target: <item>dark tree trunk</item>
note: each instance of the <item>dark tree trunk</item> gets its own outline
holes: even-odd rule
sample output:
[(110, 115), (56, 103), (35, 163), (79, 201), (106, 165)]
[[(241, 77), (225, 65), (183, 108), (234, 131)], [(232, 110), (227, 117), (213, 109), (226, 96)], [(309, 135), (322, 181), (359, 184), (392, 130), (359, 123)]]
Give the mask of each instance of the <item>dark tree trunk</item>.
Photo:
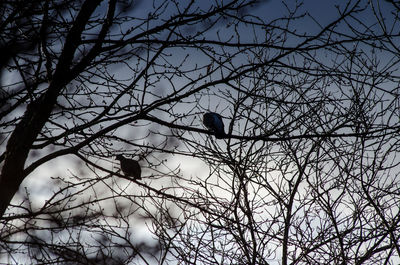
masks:
[(35, 140), (50, 116), (59, 95), (62, 90), (74, 77), (70, 68), (76, 49), (80, 43), (80, 37), (85, 28), (85, 26), (91, 15), (101, 1), (94, 1), (88, 0), (83, 3), (81, 9), (76, 18), (72, 27), (67, 36), (63, 50), (59, 58), (55, 72), (46, 93), (34, 101), (29, 104), (20, 123), (16, 126), (7, 143), (4, 159), (4, 163), (0, 177), (0, 216), (3, 216), (9, 204), (25, 177), (24, 172), (25, 163), (30, 150)]

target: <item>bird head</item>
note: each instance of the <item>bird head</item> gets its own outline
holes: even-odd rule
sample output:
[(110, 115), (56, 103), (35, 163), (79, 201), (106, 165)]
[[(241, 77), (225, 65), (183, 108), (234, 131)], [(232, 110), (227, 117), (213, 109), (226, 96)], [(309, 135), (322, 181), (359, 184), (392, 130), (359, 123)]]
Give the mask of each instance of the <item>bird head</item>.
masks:
[(120, 161), (124, 159), (123, 155), (119, 154), (117, 156), (116, 154), (116, 159)]

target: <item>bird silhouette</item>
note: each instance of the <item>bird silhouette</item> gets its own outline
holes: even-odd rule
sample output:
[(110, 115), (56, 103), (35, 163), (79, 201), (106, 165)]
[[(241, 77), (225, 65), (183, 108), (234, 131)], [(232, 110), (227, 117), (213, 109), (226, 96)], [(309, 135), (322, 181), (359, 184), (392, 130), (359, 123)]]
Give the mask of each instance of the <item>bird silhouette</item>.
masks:
[(226, 135), (224, 131), (224, 124), (221, 115), (220, 115), (217, 113), (212, 112), (208, 112), (203, 115), (203, 124), (210, 130), (214, 132), (215, 136), (217, 139), (221, 139), (225, 137)]
[(133, 177), (133, 179), (140, 180), (141, 180), (141, 169), (139, 164), (138, 161), (130, 159), (125, 158), (123, 155), (120, 154), (116, 156), (116, 159), (120, 161), (120, 167), (125, 176), (129, 177)]

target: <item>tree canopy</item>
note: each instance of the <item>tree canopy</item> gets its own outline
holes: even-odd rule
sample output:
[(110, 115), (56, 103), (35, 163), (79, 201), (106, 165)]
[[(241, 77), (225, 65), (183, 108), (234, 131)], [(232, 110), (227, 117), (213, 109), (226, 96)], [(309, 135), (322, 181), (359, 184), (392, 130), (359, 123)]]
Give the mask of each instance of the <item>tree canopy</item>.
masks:
[[(189, 1), (167, 0), (140, 1), (118, 0), (7, 0), (0, 3), (0, 226), (0, 261), (14, 264), (26, 261), (43, 264), (397, 264), (400, 259), (400, 169), (398, 156), (400, 149), (400, 38), (399, 25), (400, 5), (398, 1), (352, 0), (323, 4), (319, 1), (281, 1), (231, 0)], [(122, 172), (116, 156), (138, 160), (142, 179), (132, 178)], [(225, 124), (223, 135), (203, 125), (203, 115), (210, 112)]]

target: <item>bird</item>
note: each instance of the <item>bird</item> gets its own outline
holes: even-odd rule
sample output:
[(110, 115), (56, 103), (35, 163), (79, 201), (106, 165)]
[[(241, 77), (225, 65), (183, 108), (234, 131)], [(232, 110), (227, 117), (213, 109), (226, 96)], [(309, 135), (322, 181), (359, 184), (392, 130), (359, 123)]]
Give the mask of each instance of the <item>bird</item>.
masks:
[(138, 161), (126, 158), (122, 155), (120, 154), (116, 156), (116, 159), (120, 161), (120, 165), (121, 169), (125, 176), (129, 177), (133, 177), (133, 179), (137, 180), (141, 180), (141, 168), (138, 162)]
[(215, 136), (217, 139), (221, 139), (225, 137), (226, 135), (224, 131), (224, 124), (221, 115), (217, 113), (212, 112), (208, 112), (203, 115), (203, 123), (207, 128), (213, 132), (214, 132)]

